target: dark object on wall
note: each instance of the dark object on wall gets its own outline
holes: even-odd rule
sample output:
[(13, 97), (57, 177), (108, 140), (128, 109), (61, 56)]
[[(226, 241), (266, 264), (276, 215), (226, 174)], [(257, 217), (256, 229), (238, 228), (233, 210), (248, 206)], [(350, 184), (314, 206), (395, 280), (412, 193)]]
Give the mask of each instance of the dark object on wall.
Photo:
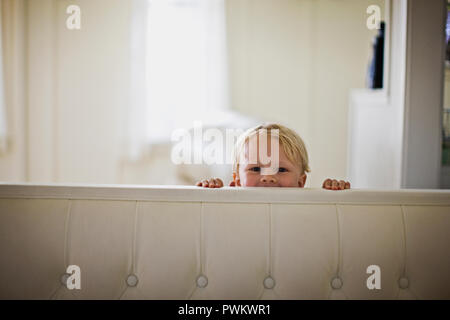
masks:
[(380, 21), (380, 28), (377, 35), (374, 39), (373, 44), (373, 51), (372, 60), (369, 67), (367, 81), (367, 87), (374, 89), (378, 89), (383, 88), (384, 51), (385, 27), (385, 23)]
[(446, 49), (446, 61), (449, 62), (450, 62), (450, 38), (447, 42)]
[(450, 109), (444, 109), (443, 112), (443, 126), (442, 131), (443, 135), (442, 140), (442, 165), (446, 166), (450, 165)]
[(450, 1), (448, 0), (447, 1), (447, 10), (446, 29), (446, 44), (447, 42), (446, 49), (446, 62), (449, 62), (450, 64)]

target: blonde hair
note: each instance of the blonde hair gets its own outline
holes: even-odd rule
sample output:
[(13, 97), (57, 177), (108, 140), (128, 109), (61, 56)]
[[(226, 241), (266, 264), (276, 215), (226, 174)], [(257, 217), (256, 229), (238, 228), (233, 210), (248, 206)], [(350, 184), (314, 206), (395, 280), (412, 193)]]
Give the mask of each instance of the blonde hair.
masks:
[(233, 172), (238, 175), (239, 169), (239, 164), (240, 158), (245, 149), (245, 145), (249, 140), (249, 139), (260, 131), (266, 129), (269, 135), (272, 129), (278, 130), (279, 141), (288, 159), (294, 164), (299, 165), (302, 174), (306, 172), (310, 172), (308, 157), (308, 154), (304, 142), (296, 132), (280, 124), (274, 123), (266, 123), (250, 128), (238, 137), (234, 150), (234, 155)]

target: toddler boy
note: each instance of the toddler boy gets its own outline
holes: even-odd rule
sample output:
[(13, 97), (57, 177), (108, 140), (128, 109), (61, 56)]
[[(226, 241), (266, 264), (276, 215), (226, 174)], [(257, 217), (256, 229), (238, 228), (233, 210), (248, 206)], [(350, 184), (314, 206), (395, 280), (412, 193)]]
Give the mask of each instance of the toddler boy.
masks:
[[(306, 173), (310, 171), (307, 151), (303, 141), (296, 132), (280, 124), (270, 123), (250, 128), (239, 137), (235, 146), (233, 164), (233, 181), (229, 182), (229, 186), (246, 187), (304, 187), (307, 178)], [(343, 180), (338, 181), (335, 179), (326, 179), (323, 183), (322, 187), (330, 190), (341, 190), (350, 188), (350, 183)], [(212, 188), (219, 188), (223, 186), (222, 180), (218, 178), (213, 178), (202, 180), (197, 182), (197, 186)]]

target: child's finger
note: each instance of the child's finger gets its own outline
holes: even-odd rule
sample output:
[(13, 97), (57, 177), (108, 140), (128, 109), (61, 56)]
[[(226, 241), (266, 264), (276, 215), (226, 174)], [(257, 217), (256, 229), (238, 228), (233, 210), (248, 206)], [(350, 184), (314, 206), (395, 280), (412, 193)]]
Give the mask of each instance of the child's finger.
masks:
[(331, 187), (331, 179), (326, 179), (323, 184), (323, 188), (328, 189)]
[(345, 189), (345, 181), (344, 180), (340, 180), (339, 183), (339, 189), (341, 190)]
[(335, 190), (338, 188), (338, 184), (337, 180), (333, 179), (332, 182), (332, 189)]
[(345, 189), (350, 189), (350, 184), (351, 183), (347, 182), (345, 184)]
[(196, 184), (196, 186), (202, 186), (202, 182), (200, 181), (199, 180)]
[(235, 186), (235, 181), (231, 181), (229, 184), (229, 186)]
[(209, 187), (212, 188), (216, 187), (215, 186), (215, 182), (214, 178), (212, 178), (207, 182), (209, 183)]
[(215, 179), (216, 183), (216, 186), (219, 188), (223, 187), (223, 181), (221, 179), (217, 178)]
[(209, 183), (208, 184), (208, 180), (203, 180), (202, 183), (203, 188), (204, 187), (208, 187)]

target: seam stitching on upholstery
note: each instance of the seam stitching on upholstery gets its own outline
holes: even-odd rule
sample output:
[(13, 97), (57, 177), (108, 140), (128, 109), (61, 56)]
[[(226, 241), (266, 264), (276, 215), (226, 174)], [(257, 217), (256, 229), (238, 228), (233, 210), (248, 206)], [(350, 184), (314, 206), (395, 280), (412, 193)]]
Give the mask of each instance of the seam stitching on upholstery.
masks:
[[(132, 242), (131, 247), (131, 273), (136, 276), (136, 265), (135, 261), (136, 253), (136, 248), (137, 228), (137, 221), (139, 205), (139, 201), (137, 199), (135, 202), (135, 210), (133, 220)], [(124, 289), (120, 295), (118, 299), (119, 300), (121, 300), (123, 296), (128, 289), (128, 285), (127, 280), (125, 280), (125, 284), (126, 284)], [(128, 275), (125, 276), (129, 276), (129, 273)]]
[(134, 224), (133, 229), (133, 234), (132, 253), (132, 273), (135, 274), (136, 274), (136, 249), (137, 229), (137, 224), (139, 208), (139, 201), (136, 201), (135, 206)]
[(62, 285), (61, 283), (56, 290), (51, 294), (50, 299), (51, 300), (56, 300), (54, 299), (59, 290), (61, 289)]
[(204, 204), (205, 203), (201, 202), (200, 219), (200, 273), (203, 275), (204, 270), (203, 265), (204, 263), (203, 258), (204, 260), (203, 249), (203, 243), (204, 239), (203, 230), (203, 218), (204, 208)]
[[(68, 203), (67, 207), (66, 216), (64, 235), (64, 249), (63, 258), (64, 268), (67, 268), (68, 264), (67, 258), (68, 252), (68, 235), (70, 222), (71, 210), (72, 199), (68, 199)], [(60, 283), (57, 289), (51, 294), (50, 299), (50, 301), (54, 299), (56, 295), (63, 286), (63, 285), (64, 284)], [(64, 270), (64, 273), (66, 273), (66, 270)]]
[(65, 229), (64, 249), (64, 260), (65, 268), (67, 268), (68, 264), (68, 251), (70, 238), (69, 235), (70, 231), (71, 213), (72, 199), (68, 199), (68, 205), (66, 214)]
[(273, 277), (272, 276), (273, 272), (273, 268), (272, 247), (272, 205), (273, 204), (269, 203), (269, 276)]
[[(199, 256), (200, 262), (200, 275), (203, 275), (203, 244), (202, 246), (203, 240), (203, 202), (200, 202), (200, 222), (200, 242), (199, 247), (200, 245), (199, 252), (200, 258)], [(197, 285), (196, 282), (192, 290), (187, 299), (187, 300), (191, 300), (193, 298), (192, 297), (197, 289)], [(197, 279), (199, 275), (198, 274), (196, 279)]]
[(402, 215), (403, 237), (403, 243), (404, 255), (403, 272), (403, 276), (406, 276), (406, 270), (407, 258), (407, 254), (406, 235), (406, 222), (405, 215), (403, 205), (400, 206)]
[(192, 290), (187, 299), (188, 300), (192, 300), (192, 297), (195, 292), (197, 288), (197, 287), (195, 284)]
[(118, 301), (119, 299), (120, 301), (127, 290), (128, 288), (127, 285), (120, 295), (118, 299)]
[(335, 204), (336, 213), (337, 225), (338, 246), (338, 261), (336, 273), (337, 276), (341, 276), (340, 275), (342, 260), (342, 241), (340, 224), (339, 213), (339, 209), (337, 204)]
[[(273, 264), (272, 253), (272, 205), (271, 203), (267, 203), (268, 207), (268, 212), (269, 230), (268, 253), (268, 266), (267, 264), (268, 269), (268, 273), (265, 277), (269, 276), (273, 278), (273, 267), (272, 262)], [(262, 298), (266, 289), (264, 285), (264, 280), (266, 279), (263, 279), (263, 284), (262, 289), (259, 295), (258, 300), (262, 300)]]
[[(336, 272), (336, 277), (337, 277), (341, 278), (342, 258), (342, 239), (340, 223), (339, 214), (339, 208), (337, 203), (334, 203), (335, 207), (336, 217), (337, 226), (338, 246), (338, 260)], [(329, 301), (331, 296), (331, 295), (334, 289), (332, 287), (331, 290), (328, 296)], [(341, 289), (346, 299), (348, 299), (348, 297), (345, 292)], [(342, 278), (341, 281), (343, 281)]]
[[(402, 227), (403, 249), (404, 257), (403, 264), (403, 268), (401, 277), (405, 277), (406, 275), (407, 254), (406, 235), (406, 230), (405, 215), (403, 205), (400, 205), (401, 214), (402, 222)], [(399, 287), (399, 283), (398, 282), (400, 279), (397, 279), (398, 293), (397, 294), (397, 300), (399, 299), (400, 293), (402, 289), (402, 288)]]
[[(273, 217), (273, 212), (272, 203), (269, 203), (269, 275), (274, 279), (275, 283), (275, 287), (271, 289), (275, 294), (276, 280), (273, 275), (274, 273), (274, 266), (273, 249), (272, 244), (273, 246), (273, 236), (272, 238), (273, 233), (272, 231), (273, 225), (272, 221)], [(259, 300), (262, 300), (263, 295), (261, 295), (261, 299)], [(263, 294), (264, 292), (264, 287), (263, 289)]]

